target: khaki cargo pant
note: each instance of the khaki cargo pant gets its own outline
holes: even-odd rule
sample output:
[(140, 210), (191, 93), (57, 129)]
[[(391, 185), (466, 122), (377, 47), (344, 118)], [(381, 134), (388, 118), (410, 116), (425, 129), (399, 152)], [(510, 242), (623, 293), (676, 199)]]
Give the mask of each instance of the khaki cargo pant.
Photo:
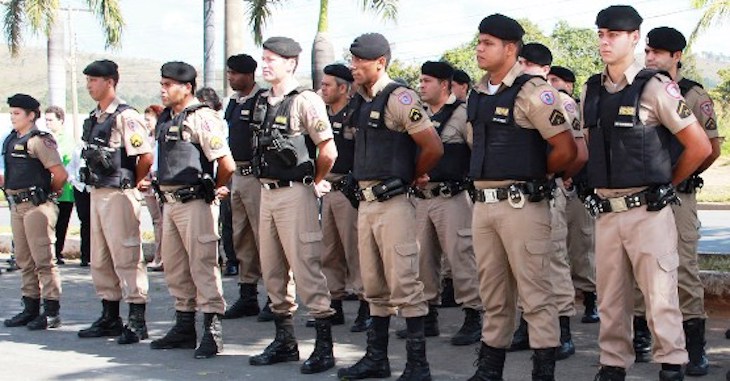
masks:
[(554, 251), (550, 257), (550, 263), (552, 271), (555, 300), (559, 316), (574, 316), (576, 312), (575, 309), (575, 289), (572, 283), (570, 262), (568, 257), (567, 246), (567, 239), (568, 233), (566, 207), (567, 199), (564, 189), (562, 185), (562, 181), (558, 181), (558, 185), (553, 192), (553, 198), (550, 202), (551, 220), (551, 236)]
[(322, 257), (322, 270), (326, 279), (333, 300), (342, 300), (346, 295), (346, 286), (351, 283), (355, 294), (362, 295), (363, 289), (360, 271), (357, 237), (357, 226), (358, 212), (341, 191), (334, 191), (325, 195), (322, 199), (322, 223), (324, 251)]
[(231, 200), (233, 231), (233, 240), (234, 248), (239, 264), (239, 283), (255, 284), (262, 278), (259, 249), (259, 220), (261, 196), (261, 182), (252, 175), (244, 176), (237, 172), (233, 176), (232, 185)]
[(595, 221), (584, 207), (583, 202), (577, 195), (571, 195), (567, 198), (566, 205), (566, 212), (568, 233), (567, 236), (567, 251), (570, 262), (573, 284), (576, 289), (587, 292), (596, 292), (595, 258), (594, 241)]

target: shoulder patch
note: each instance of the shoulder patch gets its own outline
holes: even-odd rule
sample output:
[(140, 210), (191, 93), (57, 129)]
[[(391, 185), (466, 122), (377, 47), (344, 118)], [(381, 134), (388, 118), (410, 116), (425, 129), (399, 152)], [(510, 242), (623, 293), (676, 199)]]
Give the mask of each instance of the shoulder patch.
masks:
[(666, 85), (665, 89), (668, 94), (672, 97), (676, 99), (682, 99), (681, 91), (676, 83), (677, 82), (671, 82)]
[(143, 138), (140, 134), (136, 133), (135, 133), (131, 135), (130, 140), (130, 144), (135, 148), (142, 146), (143, 142)]
[(213, 150), (217, 150), (223, 147), (223, 143), (220, 137), (216, 136), (214, 136), (210, 138), (209, 143), (211, 149)]
[(411, 105), (413, 102), (413, 97), (407, 92), (403, 92), (398, 96), (398, 100), (401, 104), (406, 105)]
[(711, 119), (708, 119), (704, 126), (705, 129), (708, 130), (715, 130), (718, 128), (714, 119), (710, 118)]
[(567, 101), (563, 104), (565, 109), (568, 113), (575, 114), (576, 112), (576, 108), (574, 103), (570, 101)]
[(409, 113), (409, 119), (414, 122), (417, 122), (423, 118), (423, 114), (422, 113), (419, 109), (415, 108), (412, 108)]
[(320, 132), (326, 131), (327, 127), (324, 121), (320, 120), (318, 120), (318, 121), (315, 125), (315, 131)]
[(700, 106), (700, 107), (702, 111), (706, 116), (711, 117), (713, 113), (713, 102), (711, 100), (703, 102)]
[(580, 131), (581, 129), (580, 122), (576, 117), (572, 122), (572, 126), (573, 130)]
[(42, 139), (45, 146), (51, 149), (55, 149), (57, 148), (57, 144), (55, 140), (53, 138), (49, 137), (43, 137)]
[(683, 99), (680, 99), (679, 103), (678, 101), (677, 114), (683, 119), (688, 117), (692, 115), (692, 111), (691, 110)]
[(566, 123), (566, 119), (562, 112), (558, 110), (553, 110), (553, 111), (549, 119), (551, 125), (556, 126)]
[(555, 96), (553, 92), (549, 90), (544, 90), (546, 91), (541, 92), (539, 96), (539, 97), (542, 102), (543, 103), (547, 105), (553, 105), (555, 102)]

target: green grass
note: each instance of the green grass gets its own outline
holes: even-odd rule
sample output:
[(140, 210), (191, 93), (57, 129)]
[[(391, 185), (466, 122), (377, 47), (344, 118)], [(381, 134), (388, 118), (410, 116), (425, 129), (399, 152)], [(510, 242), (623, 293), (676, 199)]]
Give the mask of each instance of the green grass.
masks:
[(725, 272), (730, 272), (730, 256), (708, 255), (700, 255), (699, 258), (699, 265), (701, 270), (711, 270)]

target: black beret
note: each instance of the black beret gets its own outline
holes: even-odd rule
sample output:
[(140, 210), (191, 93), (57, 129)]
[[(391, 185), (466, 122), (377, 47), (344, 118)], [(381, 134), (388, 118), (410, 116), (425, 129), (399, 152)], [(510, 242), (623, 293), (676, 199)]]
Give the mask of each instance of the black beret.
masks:
[(269, 37), (263, 44), (263, 48), (272, 52), (280, 56), (287, 58), (291, 58), (296, 57), (300, 54), (302, 50), (300, 44), (292, 39), (287, 37)]
[(550, 49), (544, 45), (539, 43), (529, 43), (524, 45), (520, 52), (519, 56), (530, 62), (538, 65), (545, 66), (551, 65), (553, 58)]
[(250, 56), (246, 54), (241, 54), (230, 56), (227, 60), (227, 67), (233, 71), (244, 74), (254, 73), (257, 67), (257, 62)]
[(339, 78), (348, 82), (353, 82), (354, 80), (350, 69), (346, 66), (342, 64), (331, 64), (326, 66), (323, 70), (324, 74), (333, 76)]
[(118, 75), (118, 65), (113, 61), (104, 59), (95, 61), (90, 64), (83, 70), (83, 74), (94, 77), (112, 77)]
[(161, 77), (166, 78), (172, 79), (181, 83), (187, 83), (196, 84), (196, 79), (197, 73), (194, 67), (184, 62), (175, 61), (171, 62), (168, 62), (162, 65), (161, 70)]
[(16, 107), (31, 111), (38, 110), (40, 106), (40, 104), (36, 99), (29, 95), (19, 93), (12, 96), (7, 99), (8, 105), (11, 107)]
[(603, 28), (615, 31), (630, 31), (639, 30), (643, 19), (633, 7), (626, 5), (614, 5), (601, 10), (596, 17), (596, 24), (598, 28)]
[(521, 25), (515, 20), (501, 14), (493, 14), (486, 17), (479, 23), (479, 33), (484, 34), (488, 34), (506, 41), (517, 41), (521, 40), (525, 32)]
[(464, 71), (460, 69), (455, 69), (453, 77), (453, 81), (458, 83), (461, 84), (471, 84), (471, 79), (469, 75)]
[(454, 73), (454, 69), (449, 63), (441, 61), (426, 61), (421, 68), (421, 74), (431, 76), (439, 79), (452, 80)]
[(646, 41), (646, 45), (652, 48), (664, 50), (671, 52), (671, 53), (684, 50), (686, 46), (686, 40), (682, 33), (675, 29), (670, 27), (659, 27), (654, 29), (653, 29), (647, 34)]
[(386, 38), (382, 34), (376, 33), (368, 33), (361, 35), (354, 40), (350, 47), (350, 52), (357, 57), (368, 60), (374, 60), (383, 57), (390, 58), (390, 45)]
[(575, 75), (570, 69), (560, 66), (552, 66), (548, 74), (556, 76), (566, 82), (575, 83), (576, 79)]

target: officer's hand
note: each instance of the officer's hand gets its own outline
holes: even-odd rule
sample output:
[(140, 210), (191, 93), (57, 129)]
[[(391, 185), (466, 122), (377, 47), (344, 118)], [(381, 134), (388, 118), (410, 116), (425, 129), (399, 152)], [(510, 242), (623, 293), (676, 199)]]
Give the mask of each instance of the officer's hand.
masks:
[(573, 181), (572, 178), (564, 178), (563, 181), (564, 186), (566, 190), (572, 190), (573, 185)]
[(215, 192), (216, 196), (216, 198), (220, 200), (224, 199), (228, 197), (230, 193), (230, 191), (226, 186), (222, 186), (217, 188), (216, 188)]
[(417, 178), (414, 182), (413, 186), (414, 185), (419, 188), (425, 188), (430, 180), (430, 178), (428, 174), (424, 174)]
[(150, 189), (151, 181), (146, 178), (145, 178), (140, 181), (137, 184), (136, 188), (141, 192), (145, 192), (149, 190)]
[(314, 183), (313, 186), (315, 194), (318, 198), (320, 198), (331, 191), (331, 183), (326, 180), (322, 180), (318, 183)]

